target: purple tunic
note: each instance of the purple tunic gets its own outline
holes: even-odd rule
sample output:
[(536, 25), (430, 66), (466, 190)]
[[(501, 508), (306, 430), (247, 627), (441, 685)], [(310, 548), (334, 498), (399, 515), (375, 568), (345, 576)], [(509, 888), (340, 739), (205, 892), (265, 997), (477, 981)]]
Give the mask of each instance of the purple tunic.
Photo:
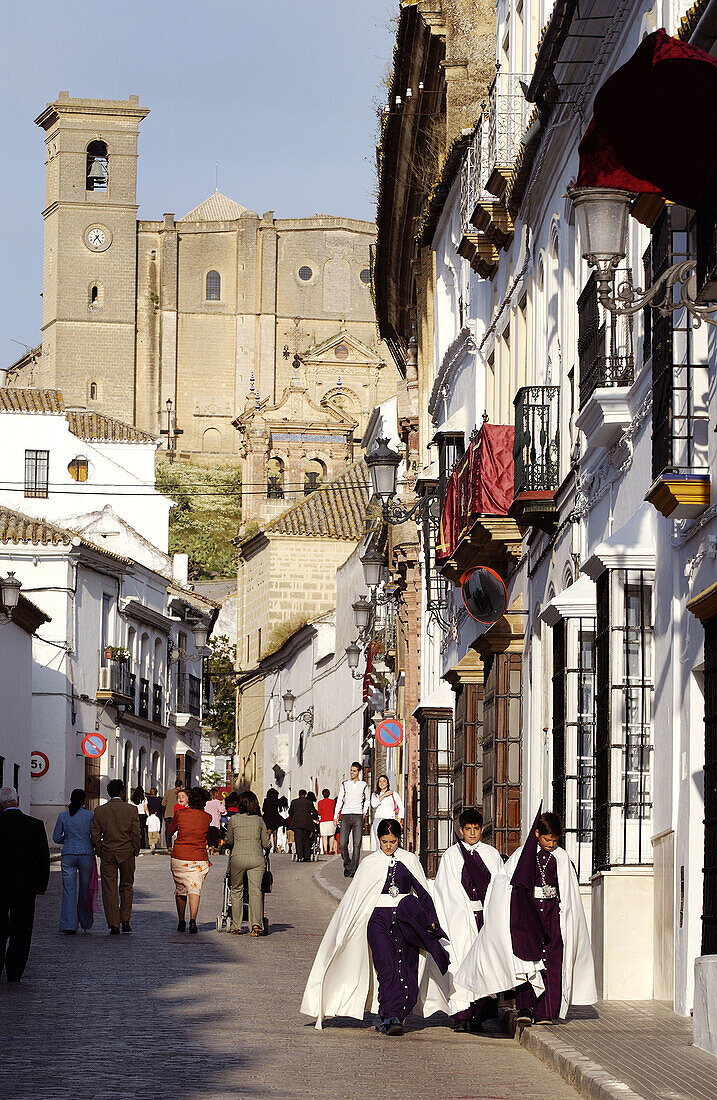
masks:
[[(464, 862), (461, 875), (461, 885), (470, 900), (484, 902), (491, 877), (490, 872), (477, 851), (470, 851), (461, 843)], [(456, 1021), (470, 1021), (481, 1023), (488, 1018), (497, 1017), (497, 1000), (491, 996), (472, 1001), (469, 1007), (454, 1014), (452, 1018)], [(477, 932), (483, 927), (484, 919), (483, 910), (474, 912)], [(470, 871), (466, 861), (472, 861)]]
[[(374, 909), (367, 927), (368, 941), (378, 979), (379, 1014), (383, 1019), (396, 1018), (403, 1020), (418, 1000), (418, 962), (419, 950), (424, 949), (432, 954), (443, 974), (447, 971), (448, 957), (439, 942), (440, 928), (436, 934), (429, 933), (428, 928), (431, 923), (439, 924), (432, 898), (402, 862), (396, 860), (394, 882), (400, 893), (410, 895), (413, 890), (417, 896), (404, 897), (395, 907)], [(381, 894), (388, 895), (392, 877), (390, 867)]]
[[(560, 928), (560, 905), (557, 864), (553, 855), (542, 850), (536, 843), (534, 869), (536, 886), (542, 886), (543, 882), (539, 868), (543, 868), (545, 885), (556, 888), (556, 897), (551, 899), (538, 899), (522, 885), (514, 887), (511, 900), (511, 927), (514, 953), (520, 958), (533, 960), (541, 957), (544, 963), (545, 992), (538, 998), (528, 982), (516, 991), (516, 1007), (520, 1009), (530, 1009), (536, 1021), (554, 1020), (559, 1017), (562, 994), (562, 974), (563, 946)], [(539, 954), (521, 954), (530, 944), (536, 933), (542, 938)]]

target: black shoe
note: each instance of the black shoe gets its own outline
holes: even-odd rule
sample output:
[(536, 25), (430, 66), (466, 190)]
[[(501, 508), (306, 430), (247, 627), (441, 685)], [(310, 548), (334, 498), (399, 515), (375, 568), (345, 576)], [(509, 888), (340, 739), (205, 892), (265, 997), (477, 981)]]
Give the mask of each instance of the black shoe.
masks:
[(67, 935), (74, 935), (76, 934), (76, 930), (72, 929), (60, 929), (61, 933)]
[(344, 877), (351, 877), (351, 873), (349, 870), (345, 869), (343, 873), (344, 873)]
[(522, 1026), (531, 1026), (534, 1021), (532, 1009), (518, 1009), (516, 1015), (516, 1023), (524, 1024)]
[(119, 935), (120, 931), (119, 927), (113, 926), (111, 926), (109, 930), (110, 934), (113, 935)]
[(189, 933), (195, 934), (198, 933), (198, 930), (196, 922), (194, 919), (190, 919), (189, 924)]
[(184, 920), (180, 920), (178, 921), (177, 930), (179, 932), (184, 932), (186, 929), (186, 921)]
[(393, 1018), (389, 1020), (388, 1019), (385, 1034), (392, 1036), (402, 1036), (404, 1033), (403, 1023), (397, 1018)]
[(484, 1030), (482, 1021), (475, 1019), (468, 1021), (468, 1031), (472, 1034), (483, 1034)]
[(131, 933), (132, 929), (129, 921), (124, 921), (126, 922), (122, 922), (121, 929), (123, 933)]
[(457, 1033), (469, 1033), (470, 1031), (469, 1020), (460, 1020), (453, 1025), (453, 1031)]

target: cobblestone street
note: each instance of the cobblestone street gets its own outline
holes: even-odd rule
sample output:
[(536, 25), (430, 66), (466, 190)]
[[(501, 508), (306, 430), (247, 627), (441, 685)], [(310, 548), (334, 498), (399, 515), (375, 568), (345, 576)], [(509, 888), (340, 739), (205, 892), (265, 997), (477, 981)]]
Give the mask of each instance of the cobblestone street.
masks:
[(456, 1035), (441, 1021), (410, 1020), (408, 1035), (392, 1041), (378, 1035), (368, 1023), (342, 1021), (319, 1032), (297, 1011), (306, 976), (335, 903), (315, 886), (313, 866), (297, 865), (283, 855), (274, 859), (275, 890), (267, 905), (273, 935), (263, 940), (216, 933), (224, 861), (217, 856), (202, 897), (199, 936), (177, 934), (167, 856), (144, 855), (138, 862), (132, 935), (109, 936), (101, 913), (91, 934), (64, 938), (57, 930), (60, 888), (59, 866), (53, 866), (48, 894), (40, 898), (29, 965), (21, 985), (0, 984), (0, 1033), (3, 1037), (0, 1083), (1, 1100), (62, 1100), (84, 1096), (97, 1100), (132, 1100), (159, 1095), (177, 1100), (228, 1100), (237, 1096), (281, 1100), (303, 1097), (360, 1100), (379, 1095), (386, 1100), (566, 1100), (578, 1094), (518, 1044), (496, 1031), (482, 1036)]

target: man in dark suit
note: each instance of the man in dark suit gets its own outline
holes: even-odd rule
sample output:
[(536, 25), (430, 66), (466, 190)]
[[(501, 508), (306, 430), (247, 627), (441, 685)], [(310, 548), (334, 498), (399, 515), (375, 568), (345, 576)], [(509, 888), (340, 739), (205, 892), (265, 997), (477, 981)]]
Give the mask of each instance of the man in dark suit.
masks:
[(308, 798), (306, 790), (300, 790), (297, 798), (293, 799), (289, 807), (289, 818), (295, 837), (297, 860), (301, 862), (310, 862), (310, 841), (312, 832), (318, 819), (318, 815), (313, 804)]
[(20, 811), (17, 791), (12, 787), (1, 787), (0, 795), (0, 974), (5, 967), (7, 982), (19, 982), (26, 967), (31, 945), (36, 895), (45, 893), (49, 882), (50, 864), (48, 843), (44, 823)]
[(130, 923), (133, 897), (133, 886), (136, 856), (140, 853), (141, 837), (137, 806), (126, 803), (126, 787), (120, 779), (112, 779), (106, 787), (110, 800), (96, 809), (91, 829), (91, 841), (96, 854), (100, 856), (100, 875), (104, 910), (111, 934), (119, 934), (121, 922), (122, 931), (128, 933), (132, 931)]

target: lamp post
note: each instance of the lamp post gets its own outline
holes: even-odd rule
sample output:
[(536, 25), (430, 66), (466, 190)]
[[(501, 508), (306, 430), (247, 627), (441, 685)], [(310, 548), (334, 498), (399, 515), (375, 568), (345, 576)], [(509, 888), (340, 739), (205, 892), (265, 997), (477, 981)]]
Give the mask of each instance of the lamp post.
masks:
[(364, 633), (369, 628), (373, 615), (373, 605), (363, 594), (359, 599), (352, 604), (356, 626), (360, 633)]
[(420, 497), (414, 506), (409, 511), (396, 501), (398, 467), (402, 460), (399, 454), (389, 449), (387, 439), (379, 438), (375, 449), (364, 458), (369, 469), (373, 493), (381, 501), (383, 522), (390, 525), (402, 524), (416, 517), (420, 518), (429, 510), (435, 498), (435, 494), (426, 494)]
[(11, 620), (13, 610), (17, 607), (20, 597), (21, 581), (17, 579), (14, 572), (10, 571), (5, 578), (0, 578), (0, 597), (4, 610), (0, 611), (0, 622), (6, 623)]
[(174, 417), (172, 412), (173, 406), (172, 398), (168, 398), (165, 403), (167, 420), (167, 425), (166, 429), (161, 429), (159, 434), (167, 436), (167, 449), (170, 463), (173, 463), (176, 451), (177, 437), (183, 434), (183, 430), (176, 428), (176, 414)]
[[(662, 272), (653, 285), (644, 292), (625, 281), (615, 286), (616, 267), (627, 253), (627, 232), (630, 209), (636, 196), (632, 192), (612, 188), (592, 187), (568, 189), (568, 196), (573, 204), (583, 257), (596, 272), (598, 299), (603, 308), (616, 316), (632, 316), (649, 305), (665, 317), (684, 307), (697, 321), (717, 325), (717, 319), (711, 316), (717, 309), (717, 303), (700, 304), (696, 300), (696, 259), (689, 259), (673, 265)], [(673, 288), (680, 289), (677, 298), (673, 293)]]

